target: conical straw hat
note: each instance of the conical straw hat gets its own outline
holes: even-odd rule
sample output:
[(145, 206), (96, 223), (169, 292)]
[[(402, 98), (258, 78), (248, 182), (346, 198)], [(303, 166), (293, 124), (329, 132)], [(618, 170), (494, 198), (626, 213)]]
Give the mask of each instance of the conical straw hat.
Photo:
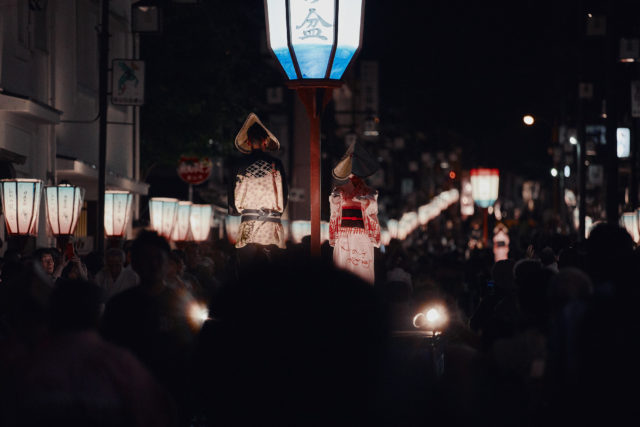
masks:
[(354, 141), (349, 147), (341, 160), (333, 169), (332, 174), (338, 180), (344, 180), (348, 178), (351, 173), (359, 177), (364, 178), (369, 176), (375, 173), (379, 167), (378, 163), (373, 156), (366, 151), (362, 145)]
[(276, 151), (280, 149), (280, 144), (278, 140), (264, 125), (257, 116), (256, 114), (250, 113), (237, 135), (235, 139), (235, 145), (240, 152), (247, 154), (252, 151), (251, 146), (248, 140), (247, 133), (248, 129), (255, 123), (259, 124), (266, 132), (268, 136), (267, 149), (271, 151)]

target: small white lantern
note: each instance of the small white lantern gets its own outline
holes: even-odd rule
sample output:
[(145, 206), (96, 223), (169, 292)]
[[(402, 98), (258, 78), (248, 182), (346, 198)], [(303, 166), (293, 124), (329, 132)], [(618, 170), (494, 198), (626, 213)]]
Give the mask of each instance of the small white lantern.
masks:
[(364, 0), (265, 0), (265, 14), (267, 26), (267, 38), (269, 46), (287, 78), (291, 82), (307, 83), (324, 79), (326, 83), (339, 82), (348, 66), (352, 63), (361, 46), (364, 11)]
[(191, 234), (194, 241), (199, 242), (206, 241), (209, 235), (212, 223), (213, 211), (210, 205), (199, 204), (191, 205), (190, 220)]
[(178, 200), (174, 198), (151, 198), (149, 201), (149, 207), (151, 228), (168, 240), (171, 239), (172, 233), (176, 218), (178, 204)]
[(384, 246), (388, 246), (391, 240), (391, 236), (388, 230), (386, 229), (382, 229), (381, 232), (381, 244)]
[(75, 232), (84, 197), (84, 188), (67, 184), (62, 184), (57, 186), (48, 186), (44, 188), (45, 196), (45, 204), (48, 223), (52, 233), (55, 236), (70, 236)]
[(487, 169), (482, 168), (470, 170), (470, 179), (472, 187), (472, 195), (476, 204), (483, 208), (487, 208), (493, 205), (498, 198), (499, 182), (499, 173), (498, 169)]
[(42, 190), (42, 181), (35, 179), (6, 179), (1, 181), (0, 187), (2, 198), (2, 203), (7, 231), (9, 235), (37, 235), (41, 192)]
[(125, 235), (129, 221), (131, 217), (131, 210), (133, 197), (132, 192), (115, 190), (110, 190), (105, 192), (105, 200), (104, 223), (105, 235), (109, 238), (121, 238)]
[(173, 229), (172, 238), (173, 242), (178, 242), (187, 241), (189, 237), (190, 225), (190, 216), (192, 203), (188, 201), (179, 201), (178, 204), (176, 217), (176, 221)]
[(390, 234), (391, 239), (395, 239), (398, 238), (398, 234), (399, 224), (397, 220), (395, 219), (391, 219), (387, 221), (387, 228)]
[(326, 221), (322, 221), (321, 224), (321, 243), (322, 243), (329, 240), (329, 223)]
[(638, 220), (637, 216), (635, 212), (624, 212), (620, 220), (621, 224), (627, 231), (631, 236), (634, 242), (638, 243), (640, 239), (640, 233), (638, 229)]
[(429, 217), (430, 213), (430, 209), (429, 205), (425, 204), (425, 205), (420, 206), (418, 210), (418, 216), (419, 224), (423, 226), (427, 225), (430, 219)]

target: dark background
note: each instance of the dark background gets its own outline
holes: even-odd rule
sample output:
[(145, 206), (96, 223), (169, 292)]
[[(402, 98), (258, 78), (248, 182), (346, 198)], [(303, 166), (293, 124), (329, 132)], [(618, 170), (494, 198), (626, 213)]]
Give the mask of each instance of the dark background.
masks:
[[(608, 10), (606, 1), (569, 1), (533, 0), (512, 2), (445, 0), (366, 1), (363, 46), (358, 60), (379, 60), (380, 128), (382, 138), (405, 137), (408, 152), (448, 150), (460, 147), (462, 167), (466, 169), (479, 166), (496, 167), (507, 173), (516, 173), (524, 179), (549, 179), (550, 157), (554, 125), (576, 126), (578, 81), (593, 81), (596, 95), (588, 121), (597, 125), (604, 85), (604, 38), (585, 38), (586, 10), (604, 14)], [(147, 61), (147, 102), (142, 111), (142, 173), (152, 181), (173, 175), (180, 154), (227, 156), (233, 155), (233, 138), (249, 112), (267, 109), (265, 94), (266, 87), (283, 85), (284, 79), (266, 50), (265, 37), (264, 4), (262, 0), (224, 1), (204, 0), (196, 6), (166, 4), (163, 34), (156, 36), (141, 36), (141, 58)], [(619, 0), (619, 34), (637, 31), (638, 1)], [(524, 127), (521, 119), (527, 112), (539, 118), (534, 127)]]

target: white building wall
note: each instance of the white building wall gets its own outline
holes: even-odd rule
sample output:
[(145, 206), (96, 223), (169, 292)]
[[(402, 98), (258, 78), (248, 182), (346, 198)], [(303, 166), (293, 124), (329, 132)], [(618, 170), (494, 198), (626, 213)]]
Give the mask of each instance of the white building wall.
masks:
[[(42, 10), (31, 10), (29, 0), (0, 0), (0, 148), (27, 157), (24, 164), (14, 166), (17, 177), (41, 178), (47, 185), (61, 179), (56, 170), (56, 156), (65, 156), (89, 165), (98, 165), (98, 31), (100, 20), (100, 0), (50, 0), (30, 3), (45, 6)], [(137, 138), (134, 126), (127, 124), (114, 124), (107, 127), (107, 171), (129, 179), (137, 179), (138, 173), (134, 160)], [(129, 16), (132, 0), (110, 0), (110, 58), (133, 58), (133, 36), (130, 32)], [(109, 105), (108, 121), (124, 123), (133, 123), (134, 108)], [(42, 204), (40, 234), (37, 245), (50, 244), (44, 225), (45, 212)], [(97, 188), (97, 177), (79, 176), (80, 185)], [(96, 199), (97, 191), (93, 188), (87, 188), (87, 195)], [(29, 111), (16, 111), (25, 102), (30, 103)]]

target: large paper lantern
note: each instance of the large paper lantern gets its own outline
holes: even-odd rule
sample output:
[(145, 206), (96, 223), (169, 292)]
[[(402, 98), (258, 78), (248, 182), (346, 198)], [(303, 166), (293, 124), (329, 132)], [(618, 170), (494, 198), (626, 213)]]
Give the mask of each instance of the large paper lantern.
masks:
[(6, 179), (1, 181), (0, 187), (2, 198), (2, 203), (5, 220), (6, 228), (9, 235), (37, 235), (41, 192), (42, 190), (42, 181), (35, 179)]
[(473, 169), (470, 173), (470, 179), (472, 187), (472, 196), (476, 204), (483, 208), (487, 208), (493, 205), (498, 198), (499, 182), (499, 173), (498, 169), (482, 169)]
[(307, 82), (317, 80), (339, 81), (359, 50), (361, 46), (364, 11), (364, 0), (265, 0), (265, 14), (267, 26), (267, 38), (269, 46), (289, 81), (296, 82)]
[(212, 223), (213, 211), (211, 205), (199, 204), (191, 205), (190, 220), (191, 234), (194, 241), (200, 242), (202, 241), (206, 241), (208, 238)]
[(188, 201), (179, 201), (177, 208), (176, 219), (172, 234), (172, 240), (175, 242), (181, 242), (189, 240), (190, 224), (190, 216), (192, 203)]
[(84, 188), (67, 184), (63, 184), (56, 186), (48, 186), (44, 188), (47, 220), (53, 236), (71, 236), (75, 231), (81, 210), (85, 192)]
[(127, 191), (109, 190), (105, 192), (104, 226), (105, 234), (108, 238), (121, 238), (125, 235), (131, 216), (131, 212), (133, 197), (132, 193)]
[(151, 198), (149, 201), (149, 207), (151, 228), (168, 240), (170, 240), (175, 222), (178, 205), (178, 200), (174, 198)]

